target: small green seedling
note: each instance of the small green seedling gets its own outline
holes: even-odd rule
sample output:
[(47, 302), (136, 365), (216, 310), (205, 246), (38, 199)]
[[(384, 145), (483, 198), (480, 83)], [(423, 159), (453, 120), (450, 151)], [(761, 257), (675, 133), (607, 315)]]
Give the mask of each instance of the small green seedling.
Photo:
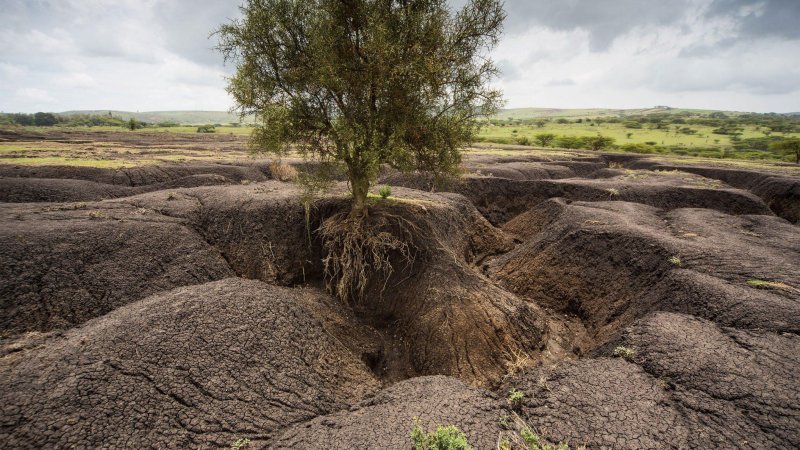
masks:
[(386, 199), (390, 196), (391, 196), (392, 191), (390, 186), (386, 185), (379, 188), (379, 194), (381, 198), (385, 200)]
[(675, 266), (677, 267), (681, 267), (682, 266), (682, 262), (680, 258), (677, 256), (673, 256), (669, 258), (669, 262)]
[(509, 392), (508, 398), (508, 402), (514, 407), (516, 407), (520, 405), (524, 397), (524, 393), (514, 388), (512, 388)]

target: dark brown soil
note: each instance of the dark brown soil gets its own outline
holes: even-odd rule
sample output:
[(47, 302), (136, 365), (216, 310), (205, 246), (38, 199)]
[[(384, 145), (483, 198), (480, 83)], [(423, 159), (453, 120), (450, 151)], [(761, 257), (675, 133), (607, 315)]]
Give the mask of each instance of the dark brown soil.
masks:
[[(0, 166), (0, 190), (2, 335), (0, 343), (0, 446), (7, 448), (120, 447), (131, 448), (221, 448), (247, 437), (254, 448), (409, 448), (414, 416), (429, 430), (438, 425), (457, 425), (476, 449), (495, 449), (499, 439), (524, 422), (549, 442), (597, 448), (795, 448), (800, 447), (800, 338), (800, 236), (796, 223), (798, 174), (787, 170), (676, 164), (637, 155), (525, 153), (504, 155), (478, 154), (468, 156), (466, 179), (447, 188), (451, 193), (429, 193), (399, 186), (430, 189), (432, 178), (385, 173), (394, 190), (390, 200), (374, 200), (369, 221), (387, 232), (405, 236), (415, 255), (411, 266), (390, 254), (396, 271), (386, 280), (372, 279), (361, 302), (345, 306), (323, 292), (322, 245), (315, 231), (324, 220), (347, 209), (345, 184), (313, 204), (307, 224), (298, 187), (271, 179), (266, 161), (153, 165), (130, 169)], [(242, 145), (236, 138), (192, 138), (172, 145)], [(522, 403), (513, 409), (506, 398), (511, 388), (524, 392)], [(155, 147), (157, 137), (148, 137), (135, 145)]]

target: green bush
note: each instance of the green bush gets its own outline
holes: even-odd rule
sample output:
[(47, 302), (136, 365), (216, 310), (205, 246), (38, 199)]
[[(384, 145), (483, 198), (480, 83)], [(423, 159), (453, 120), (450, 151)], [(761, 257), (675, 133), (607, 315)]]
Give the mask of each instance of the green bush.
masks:
[(379, 188), (379, 194), (381, 198), (385, 200), (386, 199), (391, 195), (392, 191), (391, 192), (391, 187), (387, 185), (385, 185)]
[(411, 432), (411, 438), (414, 450), (473, 450), (467, 441), (465, 434), (456, 427), (451, 425), (449, 426), (438, 426), (435, 432), (425, 432), (422, 428), (420, 418), (414, 418), (414, 427)]
[(197, 128), (197, 133), (215, 133), (215, 126), (213, 125), (202, 125)]

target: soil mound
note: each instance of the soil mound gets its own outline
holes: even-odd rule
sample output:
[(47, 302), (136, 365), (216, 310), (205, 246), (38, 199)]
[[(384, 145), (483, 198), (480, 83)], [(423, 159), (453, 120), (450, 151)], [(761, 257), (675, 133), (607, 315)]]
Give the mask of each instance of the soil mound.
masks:
[(478, 385), (497, 379), (507, 373), (515, 355), (538, 353), (544, 345), (547, 327), (540, 309), (499, 288), (484, 277), (474, 265), (490, 255), (510, 249), (511, 241), (486, 221), (464, 197), (454, 194), (424, 194), (414, 191), (398, 189), (395, 199), (377, 206), (374, 213), (392, 217), (401, 217), (413, 226), (413, 248), (418, 249), (413, 266), (407, 267), (400, 261), (393, 262), (397, 270), (386, 280), (378, 280), (369, 286), (364, 301), (354, 306), (357, 316), (389, 338), (382, 354), (377, 355), (373, 368), (387, 380), (400, 380), (414, 376), (440, 374), (453, 376)]
[(749, 192), (730, 188), (712, 180), (680, 173), (668, 173), (656, 174), (645, 171), (640, 173), (633, 172), (614, 177), (593, 179), (573, 178), (558, 180), (544, 180), (522, 181), (490, 177), (468, 177), (455, 190), (470, 199), (484, 216), (494, 224), (501, 224), (540, 203), (552, 198), (561, 197), (569, 200), (598, 201), (614, 200), (635, 202), (667, 209), (692, 207), (714, 209), (733, 214), (771, 214), (769, 209), (760, 198)]
[(119, 306), (174, 287), (200, 283), (232, 276), (232, 272), (221, 255), (198, 235), (179, 221), (165, 217), (149, 210), (132, 208), (121, 209), (105, 203), (54, 206), (22, 205), (5, 208), (3, 212), (3, 226), (0, 233), (3, 244), (0, 253), (0, 287), (2, 335), (26, 331), (44, 331), (72, 326), (109, 312)]
[(231, 182), (239, 183), (245, 180), (254, 181), (264, 181), (268, 178), (259, 167), (247, 165), (211, 164), (192, 163), (192, 164), (156, 165), (146, 165), (137, 167), (113, 169), (76, 166), (36, 166), (14, 165), (0, 165), (0, 177), (11, 178), (73, 179), (113, 185), (134, 187), (165, 183), (196, 175), (216, 175), (224, 177)]
[(503, 430), (500, 425), (500, 418), (510, 414), (503, 401), (488, 392), (468, 386), (456, 379), (442, 376), (417, 377), (398, 383), (382, 391), (372, 398), (349, 410), (316, 418), (308, 422), (293, 426), (280, 436), (270, 448), (281, 449), (314, 449), (325, 448), (334, 449), (379, 448), (394, 449), (409, 448), (411, 443), (409, 435), (414, 425), (414, 418), (418, 417), (424, 430), (435, 430), (437, 425), (455, 425), (466, 434), (470, 445), (477, 449), (495, 449), (499, 435)]
[(141, 193), (160, 190), (215, 185), (231, 184), (232, 180), (221, 175), (211, 174), (198, 174), (184, 177), (161, 183), (133, 187), (118, 185), (113, 185), (91, 181), (74, 179), (15, 178), (0, 178), (0, 202), (20, 203), (29, 202), (69, 202), (92, 201), (131, 196)]
[[(723, 328), (711, 322), (685, 315), (661, 312), (651, 315), (637, 323), (617, 343), (632, 351), (626, 359), (605, 357), (569, 362), (558, 368), (532, 371), (508, 383), (524, 391), (522, 415), (533, 427), (552, 440), (586, 445), (590, 448), (725, 448), (735, 443), (754, 448), (796, 448), (800, 442), (796, 406), (800, 400), (800, 388), (792, 375), (800, 363), (800, 340), (797, 335)], [(601, 353), (611, 357), (613, 346), (606, 346)]]
[(629, 167), (653, 170), (676, 170), (700, 175), (707, 178), (719, 180), (737, 188), (746, 189), (763, 199), (775, 214), (786, 219), (795, 224), (800, 223), (800, 181), (797, 176), (791, 176), (767, 171), (751, 170), (717, 167), (707, 167), (690, 164), (673, 164), (660, 161), (648, 160), (639, 160), (631, 163)]
[(376, 391), (379, 385), (367, 367), (334, 337), (314, 316), (335, 316), (315, 290), (281, 288), (243, 279), (230, 279), (169, 291), (123, 307), (72, 330), (38, 348), (5, 356), (0, 371), (3, 420), (0, 426), (0, 447), (9, 448), (123, 447), (128, 448), (218, 448), (230, 446), (236, 439), (249, 438), (257, 445), (268, 442), (276, 431), (283, 427), (346, 408)]
[(510, 221), (504, 228), (525, 242), (487, 264), (486, 273), (509, 290), (540, 304), (561, 312), (578, 316), (592, 333), (601, 341), (623, 326), (653, 310), (662, 309), (698, 315), (728, 326), (763, 328), (779, 331), (800, 332), (797, 321), (787, 318), (786, 314), (800, 314), (800, 292), (794, 284), (800, 279), (800, 238), (795, 227), (774, 216), (730, 216), (704, 209), (679, 209), (667, 211), (628, 202), (567, 203), (562, 200), (552, 200)]

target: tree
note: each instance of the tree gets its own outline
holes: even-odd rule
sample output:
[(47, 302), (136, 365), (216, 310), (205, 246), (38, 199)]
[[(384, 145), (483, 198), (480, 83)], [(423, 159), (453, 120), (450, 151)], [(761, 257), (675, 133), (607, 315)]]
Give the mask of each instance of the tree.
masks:
[(794, 156), (796, 164), (800, 164), (800, 139), (793, 138), (795, 139), (787, 139), (779, 141), (773, 143), (769, 146), (771, 150), (781, 152), (781, 153)]
[(54, 125), (58, 123), (58, 119), (56, 115), (52, 113), (38, 112), (34, 114), (34, 122), (36, 126), (50, 126)]
[(610, 146), (614, 144), (615, 140), (611, 137), (599, 136), (594, 137), (590, 137), (584, 138), (584, 144), (588, 146), (591, 149), (595, 151), (601, 150)]
[(256, 114), (260, 122), (252, 135), (255, 149), (280, 154), (295, 148), (307, 157), (344, 163), (352, 192), (351, 218), (365, 215), (368, 190), (383, 163), (402, 170), (427, 170), (438, 176), (457, 172), (464, 144), (471, 142), (478, 128), (476, 118), (497, 112), (503, 100), (500, 92), (487, 85), (499, 72), (485, 54), (497, 43), (505, 16), (500, 0), (470, 0), (461, 11), (453, 12), (444, 0), (248, 0), (241, 8), (244, 17), (218, 28), (219, 48), (227, 61), (236, 64), (236, 74), (229, 80), (228, 89), (240, 114)]
[(555, 139), (557, 135), (550, 133), (542, 133), (534, 135), (536, 143), (543, 147), (549, 146)]

